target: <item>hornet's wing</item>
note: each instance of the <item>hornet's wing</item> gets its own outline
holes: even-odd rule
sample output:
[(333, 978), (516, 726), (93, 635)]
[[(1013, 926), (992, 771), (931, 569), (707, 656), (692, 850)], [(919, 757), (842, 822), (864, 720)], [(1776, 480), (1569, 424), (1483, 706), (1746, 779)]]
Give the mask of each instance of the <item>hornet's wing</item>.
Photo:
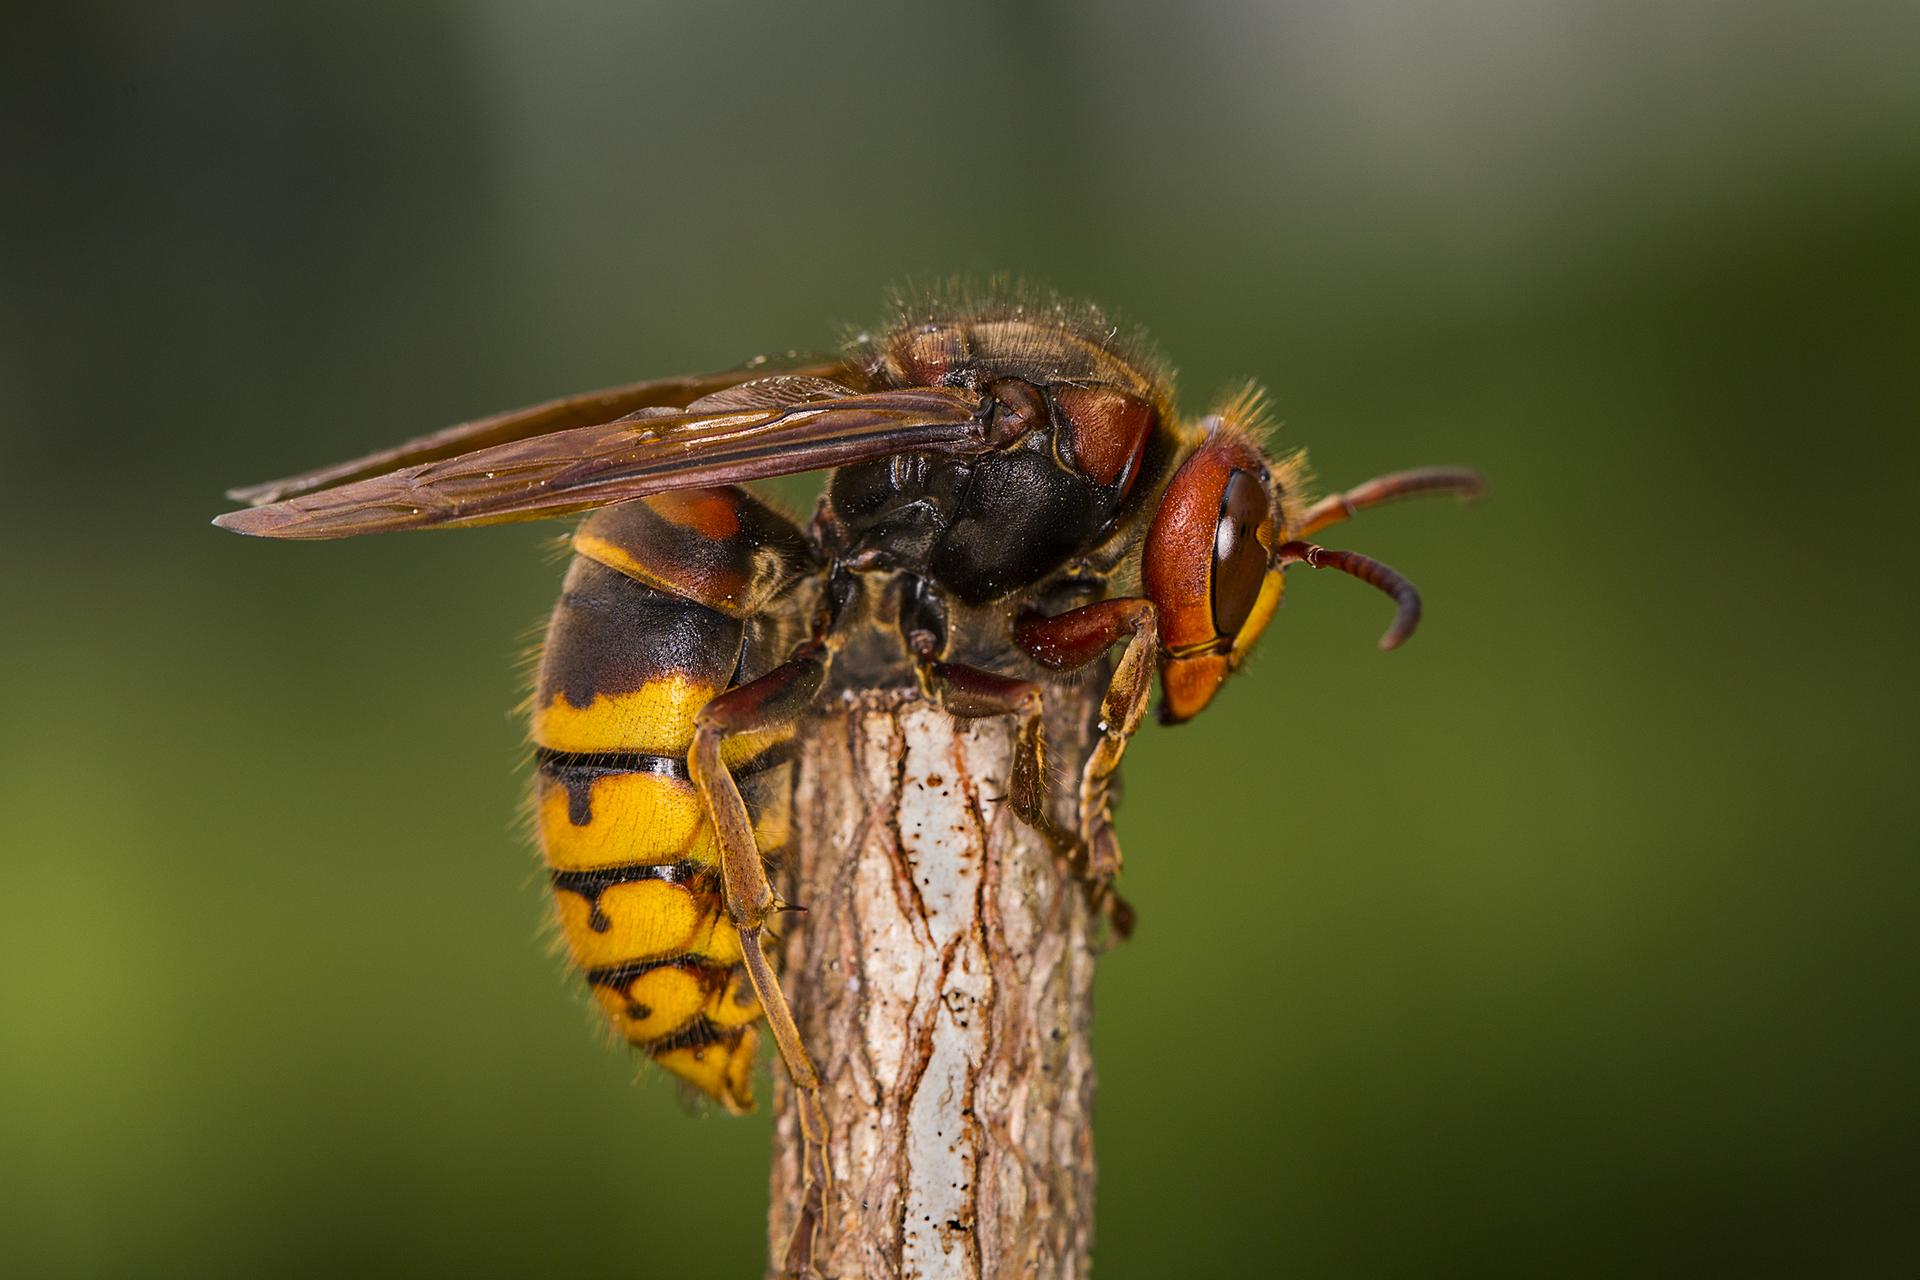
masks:
[(480, 449), (558, 431), (608, 422), (642, 409), (685, 405), (747, 382), (782, 375), (846, 380), (849, 372), (838, 358), (789, 352), (779, 357), (759, 357), (737, 369), (717, 373), (658, 379), (576, 394), (458, 424), (355, 460), (268, 483), (228, 490), (227, 498), (255, 507)]
[[(524, 411), (504, 441), (448, 455), (447, 433), (289, 482), (241, 492), (260, 495), (266, 504), (221, 515), (214, 524), (243, 534), (293, 539), (328, 539), (395, 530), (467, 526), (567, 514), (673, 489), (728, 484), (833, 467), (916, 450), (970, 455), (991, 447), (993, 401), (958, 388), (920, 387), (861, 393), (804, 375), (734, 384), (683, 409), (643, 408), (625, 419), (529, 434), (525, 422), (551, 406)], [(469, 424), (457, 443), (497, 439), (498, 428)], [(423, 459), (377, 475), (371, 469), (396, 457)]]

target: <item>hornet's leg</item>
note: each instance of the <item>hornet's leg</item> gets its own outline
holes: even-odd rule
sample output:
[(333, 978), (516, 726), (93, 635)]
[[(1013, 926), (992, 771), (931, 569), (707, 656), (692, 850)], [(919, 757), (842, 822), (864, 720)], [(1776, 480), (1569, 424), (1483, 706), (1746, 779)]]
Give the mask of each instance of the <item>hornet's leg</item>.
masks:
[(803, 1204), (785, 1260), (789, 1274), (802, 1275), (810, 1270), (813, 1240), (825, 1210), (825, 1197), (831, 1185), (826, 1118), (820, 1095), (820, 1081), (764, 948), (763, 931), (769, 917), (785, 906), (771, 886), (755, 840), (750, 812), (722, 756), (723, 743), (731, 736), (774, 728), (797, 718), (813, 703), (824, 683), (831, 652), (824, 644), (815, 641), (802, 645), (789, 660), (763, 676), (714, 698), (699, 711), (688, 763), (690, 777), (704, 799), (715, 826), (726, 906), (739, 934), (747, 974), (765, 1012), (779, 1053), (798, 1096), (797, 1113), (802, 1133)]
[(1079, 836), (1085, 847), (1086, 873), (1098, 899), (1106, 905), (1116, 929), (1123, 937), (1131, 930), (1132, 916), (1125, 903), (1111, 894), (1111, 881), (1120, 868), (1121, 852), (1113, 829), (1111, 788), (1127, 744), (1140, 725), (1150, 698), (1154, 662), (1159, 648), (1155, 606), (1146, 598), (1126, 597), (1096, 602), (1052, 617), (1028, 616), (1015, 624), (1015, 644), (1041, 664), (1056, 670), (1073, 670), (1091, 663), (1123, 637), (1127, 640), (1101, 703), (1099, 727), (1101, 737), (1083, 769), (1078, 796)]
[(911, 638), (917, 661), (916, 673), (923, 692), (946, 712), (962, 720), (1012, 715), (1019, 721), (1007, 799), (1016, 816), (1048, 839), (1063, 856), (1075, 853), (1075, 839), (1054, 820), (1047, 802), (1047, 751), (1045, 737), (1043, 690), (1040, 684), (965, 665), (935, 660), (931, 635), (926, 632), (916, 632)]

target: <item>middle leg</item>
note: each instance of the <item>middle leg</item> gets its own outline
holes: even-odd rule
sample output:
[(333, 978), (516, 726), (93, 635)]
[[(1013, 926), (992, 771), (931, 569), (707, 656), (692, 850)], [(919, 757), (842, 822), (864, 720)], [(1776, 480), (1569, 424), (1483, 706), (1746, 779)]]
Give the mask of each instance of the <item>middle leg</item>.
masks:
[(1016, 816), (1047, 838), (1061, 855), (1074, 856), (1075, 838), (1055, 820), (1048, 803), (1048, 756), (1045, 736), (1043, 687), (1039, 684), (967, 665), (940, 661), (934, 657), (934, 639), (922, 630), (909, 637), (916, 659), (916, 674), (923, 693), (943, 709), (960, 720), (1012, 715), (1018, 724), (1007, 799)]

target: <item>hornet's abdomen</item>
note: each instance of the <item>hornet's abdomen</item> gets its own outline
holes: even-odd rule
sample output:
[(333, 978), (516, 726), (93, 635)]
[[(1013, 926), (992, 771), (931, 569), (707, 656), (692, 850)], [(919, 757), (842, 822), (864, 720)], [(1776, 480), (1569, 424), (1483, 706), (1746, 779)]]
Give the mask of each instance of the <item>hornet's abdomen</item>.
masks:
[[(566, 949), (621, 1036), (732, 1110), (749, 1109), (759, 1006), (743, 969), (740, 941), (723, 902), (713, 826), (688, 773), (686, 759), (699, 710), (718, 694), (769, 669), (790, 644), (794, 627), (773, 604), (810, 565), (805, 542), (791, 524), (737, 488), (676, 492), (607, 509), (585, 523), (573, 541), (576, 554), (546, 634), (533, 705), (533, 737), (537, 748), (536, 825)], [(761, 854), (778, 859), (789, 839), (793, 729), (730, 740), (726, 755), (751, 813)]]

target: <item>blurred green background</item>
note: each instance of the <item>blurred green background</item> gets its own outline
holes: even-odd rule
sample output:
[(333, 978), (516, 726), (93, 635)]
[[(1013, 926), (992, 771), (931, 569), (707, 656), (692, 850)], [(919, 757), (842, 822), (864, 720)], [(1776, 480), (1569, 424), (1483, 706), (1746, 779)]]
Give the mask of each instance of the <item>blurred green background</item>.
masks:
[(1375, 653), (1385, 602), (1332, 576), (1303, 576), (1255, 664), (1199, 722), (1138, 741), (1120, 821), (1140, 934), (1104, 960), (1099, 985), (1099, 1275), (1902, 1274), (1915, 1268), (1913, 740), (1907, 559), (1920, 399), (1920, 16), (1908, 5), (1755, 3), (575, 5), (443, 2), (48, 6), (0, 52), (7, 186), (0, 308), (0, 708), (0, 1270), (10, 1275), (758, 1274), (768, 1125), (685, 1113), (671, 1087), (600, 1044), (574, 983), (542, 949), (543, 893), (519, 833), (521, 651), (558, 588), (547, 525), (313, 546), (253, 543), (208, 529), (224, 487), (355, 453), (452, 420), (566, 391), (832, 342), (901, 279), (1007, 270), (1089, 296), (1147, 325), (1178, 365), (1190, 408), (1253, 375), (1329, 484), (1422, 462), (1481, 464), (1494, 500), (1380, 511), (1330, 540), (1388, 559), (1425, 589), (1428, 623), (1404, 652)]

